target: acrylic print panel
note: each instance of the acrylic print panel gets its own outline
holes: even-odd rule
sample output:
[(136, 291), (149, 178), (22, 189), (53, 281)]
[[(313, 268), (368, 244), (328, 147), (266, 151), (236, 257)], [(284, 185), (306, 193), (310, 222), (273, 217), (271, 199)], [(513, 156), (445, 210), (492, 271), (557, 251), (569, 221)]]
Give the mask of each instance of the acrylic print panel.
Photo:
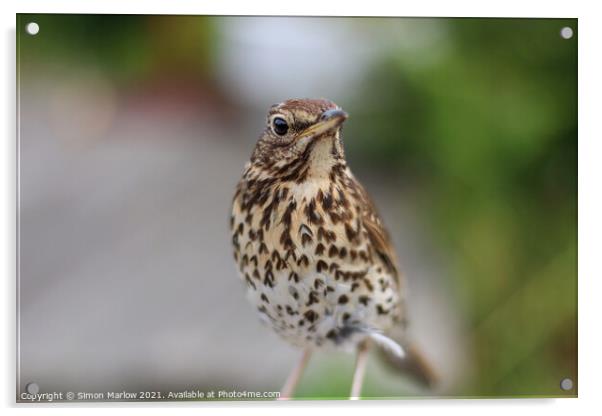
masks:
[[(577, 393), (577, 181), (577, 19), (243, 17), (20, 14), (17, 18), (19, 231), (17, 398), (19, 402), (145, 400), (273, 400), (280, 394), (297, 399), (444, 397), (575, 397)], [(281, 390), (303, 355), (306, 367)]]

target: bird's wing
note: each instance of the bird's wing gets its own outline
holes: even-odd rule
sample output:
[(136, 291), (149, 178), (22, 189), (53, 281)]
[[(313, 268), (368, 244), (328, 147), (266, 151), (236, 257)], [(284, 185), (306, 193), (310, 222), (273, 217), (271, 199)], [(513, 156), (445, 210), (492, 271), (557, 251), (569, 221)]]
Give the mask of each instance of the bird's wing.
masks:
[[(385, 335), (380, 333), (371, 333), (371, 339), (379, 346), (386, 363), (402, 374), (408, 374), (423, 385), (432, 388), (438, 383), (439, 376), (418, 347), (406, 338), (405, 327), (398, 327), (396, 331), (391, 331)], [(357, 197), (362, 200), (364, 209), (362, 213), (363, 225), (368, 234), (371, 243), (374, 249), (396, 281), (399, 288), (401, 284), (397, 257), (389, 235), (382, 222), (375, 206), (365, 189), (352, 175), (352, 186), (356, 191)]]
[(355, 177), (352, 177), (353, 186), (357, 191), (358, 196), (363, 202), (362, 206), (363, 210), (361, 217), (362, 222), (373, 248), (388, 270), (394, 277), (399, 285), (399, 273), (398, 260), (394, 248), (387, 230), (386, 230), (375, 206), (367, 192)]

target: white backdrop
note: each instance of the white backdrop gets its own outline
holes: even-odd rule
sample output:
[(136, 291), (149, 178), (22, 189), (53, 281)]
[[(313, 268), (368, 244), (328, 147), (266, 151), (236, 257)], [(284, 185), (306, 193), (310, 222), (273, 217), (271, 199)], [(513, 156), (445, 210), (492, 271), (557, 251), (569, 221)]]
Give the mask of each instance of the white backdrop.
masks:
[[(4, 236), (0, 253), (4, 274), (2, 334), (3, 373), (0, 386), (5, 407), (14, 407), (15, 370), (15, 170), (16, 143), (15, 138), (15, 12), (156, 13), (229, 14), (289, 14), (434, 16), (579, 17), (579, 120), (580, 124), (579, 151), (579, 245), (580, 303), (579, 376), (580, 398), (576, 400), (505, 400), (421, 401), (397, 403), (393, 406), (380, 403), (289, 403), (287, 411), (298, 414), (319, 409), (331, 412), (338, 406), (353, 414), (364, 414), (369, 411), (421, 414), (506, 414), (510, 412), (544, 412), (548, 414), (589, 413), (599, 407), (598, 392), (600, 369), (599, 352), (602, 348), (599, 327), (601, 285), (596, 266), (599, 255), (598, 239), (602, 232), (599, 214), (602, 210), (599, 184), (602, 177), (599, 160), (601, 154), (599, 112), (601, 57), (598, 51), (601, 39), (600, 16), (593, 2), (549, 1), (537, 4), (520, 1), (507, 1), (494, 4), (475, 1), (432, 1), (392, 4), (386, 1), (374, 0), (370, 2), (320, 1), (309, 0), (287, 4), (281, 1), (227, 2), (208, 4), (181, 1), (163, 2), (156, 0), (143, 2), (106, 0), (81, 2), (64, 0), (46, 1), (23, 1), (16, 3), (3, 2), (1, 18), (4, 26), (2, 48), (2, 89), (4, 97), (0, 114), (5, 131), (1, 154), (3, 158), (0, 191), (3, 196), (2, 213)], [(222, 403), (182, 404), (161, 403), (160, 407), (169, 407), (199, 413), (199, 407), (235, 412), (247, 405), (258, 413), (281, 412), (281, 403), (226, 404)], [(144, 414), (164, 414), (157, 404), (96, 404), (86, 406), (86, 412), (105, 413), (110, 406), (113, 412), (131, 414), (134, 407), (141, 407)], [(46, 406), (44, 413), (63, 414), (67, 411), (82, 413), (82, 408)], [(24, 405), (26, 414), (35, 406)]]

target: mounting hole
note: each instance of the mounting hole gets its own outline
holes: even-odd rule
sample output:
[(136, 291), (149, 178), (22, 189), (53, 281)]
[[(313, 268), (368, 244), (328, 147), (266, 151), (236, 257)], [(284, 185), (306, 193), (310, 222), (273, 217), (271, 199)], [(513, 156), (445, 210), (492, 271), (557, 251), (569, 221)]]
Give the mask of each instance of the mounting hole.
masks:
[(560, 32), (561, 37), (564, 39), (571, 39), (573, 36), (573, 30), (572, 28), (567, 26), (568, 27), (563, 27)]
[(29, 383), (26, 385), (26, 389), (27, 393), (34, 395), (38, 393), (39, 391), (39, 387), (37, 383), (35, 383), (31, 382), (33, 383)]
[(572, 379), (568, 378), (563, 378), (565, 379), (561, 380), (560, 385), (561, 389), (565, 391), (568, 391), (573, 389), (573, 383)]
[(40, 29), (38, 24), (34, 22), (31, 22), (26, 25), (26, 32), (32, 36), (38, 34)]

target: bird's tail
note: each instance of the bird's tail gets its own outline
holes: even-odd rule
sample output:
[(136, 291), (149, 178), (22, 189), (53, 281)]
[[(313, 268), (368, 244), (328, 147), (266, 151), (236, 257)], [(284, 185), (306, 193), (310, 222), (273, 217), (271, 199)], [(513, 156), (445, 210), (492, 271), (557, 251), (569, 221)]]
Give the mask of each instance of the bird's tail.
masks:
[(396, 339), (379, 333), (370, 334), (370, 337), (379, 348), (380, 355), (389, 368), (404, 375), (407, 375), (420, 384), (425, 387), (434, 388), (438, 382), (439, 378), (435, 370), (424, 355), (416, 345), (408, 341)]

